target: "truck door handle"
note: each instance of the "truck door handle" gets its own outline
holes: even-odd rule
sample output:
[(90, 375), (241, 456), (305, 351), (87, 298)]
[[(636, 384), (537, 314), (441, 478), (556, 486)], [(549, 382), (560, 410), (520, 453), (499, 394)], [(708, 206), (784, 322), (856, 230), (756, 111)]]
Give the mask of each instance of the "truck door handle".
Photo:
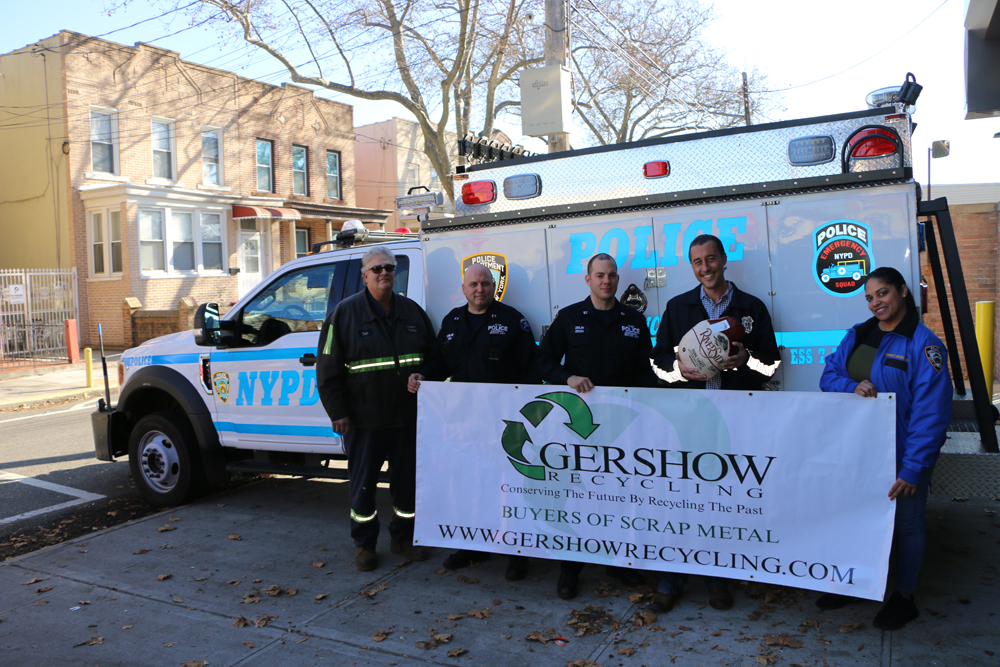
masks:
[(313, 366), (317, 363), (317, 359), (316, 354), (308, 353), (299, 358), (299, 362), (304, 366)]

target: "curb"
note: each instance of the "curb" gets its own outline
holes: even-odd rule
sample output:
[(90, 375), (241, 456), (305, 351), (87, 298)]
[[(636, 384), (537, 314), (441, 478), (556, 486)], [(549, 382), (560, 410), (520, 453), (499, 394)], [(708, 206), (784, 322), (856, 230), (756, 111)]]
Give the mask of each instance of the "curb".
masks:
[[(42, 408), (65, 402), (82, 400), (94, 398), (103, 398), (106, 391), (102, 388), (96, 388), (55, 393), (32, 399), (0, 402), (0, 413)], [(120, 390), (117, 386), (112, 386), (111, 395), (114, 399)]]

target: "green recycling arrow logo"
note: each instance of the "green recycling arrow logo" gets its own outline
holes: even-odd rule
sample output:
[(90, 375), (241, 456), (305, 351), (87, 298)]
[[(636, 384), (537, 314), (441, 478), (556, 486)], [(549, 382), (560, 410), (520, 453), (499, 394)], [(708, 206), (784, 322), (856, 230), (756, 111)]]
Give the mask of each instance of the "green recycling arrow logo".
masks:
[[(536, 428), (549, 414), (555, 405), (562, 407), (569, 417), (569, 421), (564, 423), (570, 430), (586, 440), (600, 425), (593, 422), (593, 416), (589, 407), (577, 394), (566, 392), (551, 392), (539, 396), (524, 406), (519, 412)], [(545, 466), (531, 464), (523, 455), (523, 445), (532, 441), (523, 422), (503, 420), (506, 425), (501, 439), (501, 443), (515, 469), (526, 477), (541, 481), (545, 479)]]

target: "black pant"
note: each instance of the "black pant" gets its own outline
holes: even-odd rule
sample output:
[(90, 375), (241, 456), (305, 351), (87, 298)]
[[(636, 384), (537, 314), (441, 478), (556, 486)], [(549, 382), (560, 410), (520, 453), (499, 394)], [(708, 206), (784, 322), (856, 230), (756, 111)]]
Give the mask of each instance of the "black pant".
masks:
[(375, 546), (380, 527), (376, 509), (376, 493), (379, 474), (383, 463), (388, 460), (394, 516), (389, 528), (391, 538), (404, 543), (412, 542), (415, 502), (416, 424), (397, 428), (375, 429), (363, 429), (352, 426), (344, 436), (350, 482), (351, 534), (356, 546)]

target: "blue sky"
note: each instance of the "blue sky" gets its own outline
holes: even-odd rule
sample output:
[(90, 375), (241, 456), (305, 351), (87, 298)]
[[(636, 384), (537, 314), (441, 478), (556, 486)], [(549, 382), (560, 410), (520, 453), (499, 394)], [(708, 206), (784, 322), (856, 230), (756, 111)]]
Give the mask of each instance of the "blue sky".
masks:
[[(924, 87), (914, 119), (920, 124), (914, 136), (914, 168), (917, 179), (926, 183), (926, 151), (932, 140), (950, 139), (953, 155), (933, 162), (933, 183), (1000, 182), (1000, 139), (991, 138), (1000, 130), (1000, 119), (964, 121), (964, 0), (839, 0), (835, 3), (813, 3), (800, 0), (714, 0), (716, 20), (705, 34), (712, 44), (726, 50), (733, 65), (764, 71), (785, 109), (768, 120), (785, 120), (865, 109), (865, 95), (875, 89), (899, 84), (910, 71)], [(4, 29), (0, 35), (0, 53), (5, 53), (65, 29), (100, 36), (161, 14), (165, 5), (133, 0), (127, 8), (109, 14), (102, 0), (40, 0), (25, 2), (4, 1)], [(180, 52), (184, 59), (232, 70), (277, 84), (287, 80), (278, 63), (236, 41), (222, 42), (214, 28), (198, 27), (155, 43)], [(106, 36), (123, 44), (153, 40), (188, 27), (185, 17), (155, 19)], [(355, 106), (355, 121), (373, 122), (397, 116), (408, 117), (404, 109), (391, 103), (372, 103), (324, 91), (324, 95)], [(531, 139), (522, 137), (517, 120), (500, 127), (530, 148)]]

